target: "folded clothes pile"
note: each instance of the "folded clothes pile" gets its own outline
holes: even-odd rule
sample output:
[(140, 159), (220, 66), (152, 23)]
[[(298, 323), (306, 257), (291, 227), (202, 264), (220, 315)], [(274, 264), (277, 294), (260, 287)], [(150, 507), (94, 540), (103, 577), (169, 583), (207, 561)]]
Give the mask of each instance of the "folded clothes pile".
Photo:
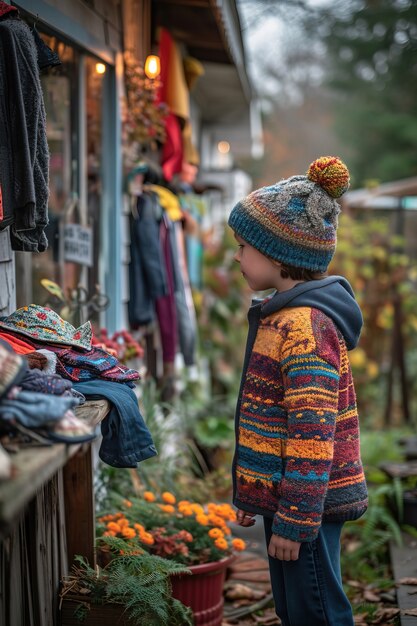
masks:
[(78, 443), (94, 440), (95, 433), (86, 423), (75, 416), (72, 409), (85, 401), (85, 397), (79, 392), (73, 390), (71, 382), (63, 379), (55, 374), (50, 375), (38, 369), (30, 370), (26, 359), (13, 352), (9, 344), (0, 339), (0, 435), (13, 431), (24, 432), (28, 434), (33, 433), (51, 442)]
[(33, 304), (17, 310), (11, 315), (0, 320), (0, 338), (9, 343), (18, 354), (29, 354), (35, 351), (46, 349), (56, 355), (56, 372), (65, 378), (78, 382), (100, 378), (117, 382), (125, 382), (137, 380), (139, 376), (138, 372), (125, 366), (119, 362), (117, 358), (97, 346), (92, 346), (92, 331), (89, 322), (76, 329), (72, 325), (65, 321), (55, 312), (48, 308)]
[(139, 376), (138, 372), (123, 365), (115, 357), (99, 347), (92, 345), (92, 332), (90, 322), (75, 328), (49, 308), (32, 304), (17, 310), (9, 316), (0, 319), (0, 436), (11, 428), (40, 435), (48, 440), (75, 443), (93, 439), (95, 435), (93, 422), (75, 417), (74, 410), (87, 400), (99, 400), (108, 402), (110, 408), (101, 423), (102, 441), (99, 454), (103, 461), (115, 467), (136, 467), (138, 462), (157, 454), (151, 435), (139, 410), (137, 399), (132, 389)]

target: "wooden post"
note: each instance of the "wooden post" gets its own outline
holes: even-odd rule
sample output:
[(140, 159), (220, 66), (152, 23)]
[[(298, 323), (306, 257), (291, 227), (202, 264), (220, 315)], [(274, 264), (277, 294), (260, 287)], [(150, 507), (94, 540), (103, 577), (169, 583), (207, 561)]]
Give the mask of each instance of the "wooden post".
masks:
[(91, 448), (89, 444), (87, 449), (82, 449), (68, 461), (63, 470), (65, 502), (65, 515), (67, 538), (68, 564), (71, 568), (75, 555), (80, 555), (87, 558), (91, 566), (95, 567), (95, 519), (92, 464)]
[[(398, 291), (398, 284), (394, 281), (393, 288), (393, 298), (394, 320), (392, 332), (391, 358), (390, 369), (388, 373), (386, 405), (385, 406), (385, 425), (391, 425), (391, 416), (393, 401), (395, 371), (398, 366), (401, 398), (402, 415), (405, 422), (410, 424), (410, 417), (409, 394), (408, 390), (403, 325), (403, 317), (401, 297)], [(402, 197), (400, 197), (396, 215), (396, 223), (395, 234), (404, 238), (405, 234), (404, 230), (405, 208), (404, 202)], [(403, 243), (399, 246), (397, 245), (393, 251), (397, 253), (404, 253), (404, 248)]]

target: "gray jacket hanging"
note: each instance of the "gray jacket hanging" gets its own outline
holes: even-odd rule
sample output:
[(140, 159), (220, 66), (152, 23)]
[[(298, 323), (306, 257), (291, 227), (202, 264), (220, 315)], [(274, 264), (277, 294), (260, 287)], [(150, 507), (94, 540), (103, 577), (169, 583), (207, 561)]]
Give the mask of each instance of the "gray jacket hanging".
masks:
[(13, 250), (40, 252), (46, 250), (48, 243), (43, 229), (48, 224), (49, 154), (46, 133), (46, 120), (42, 90), (40, 82), (36, 48), (33, 37), (28, 26), (20, 19), (9, 18), (0, 21), (0, 181), (4, 213), (4, 218), (0, 225), (1, 229), (11, 224), (11, 241)]

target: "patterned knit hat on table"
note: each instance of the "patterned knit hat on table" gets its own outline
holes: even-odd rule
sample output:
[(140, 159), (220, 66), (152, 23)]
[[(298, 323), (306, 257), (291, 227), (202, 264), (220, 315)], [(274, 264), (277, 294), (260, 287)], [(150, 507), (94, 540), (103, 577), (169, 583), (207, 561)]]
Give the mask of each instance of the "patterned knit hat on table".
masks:
[(263, 254), (284, 264), (320, 272), (326, 271), (335, 251), (337, 226), (340, 207), (336, 199), (343, 195), (349, 186), (349, 172), (346, 166), (338, 157), (326, 156), (317, 159), (310, 166), (306, 175), (298, 175), (282, 180), (271, 186), (258, 189), (236, 204), (229, 217), (228, 223), (237, 235)]
[(19, 308), (9, 316), (0, 320), (0, 327), (47, 344), (56, 344), (60, 345), (73, 346), (87, 350), (91, 350), (92, 332), (91, 325), (89, 321), (78, 328), (74, 328), (71, 324), (60, 317), (56, 312), (49, 308), (33, 304)]

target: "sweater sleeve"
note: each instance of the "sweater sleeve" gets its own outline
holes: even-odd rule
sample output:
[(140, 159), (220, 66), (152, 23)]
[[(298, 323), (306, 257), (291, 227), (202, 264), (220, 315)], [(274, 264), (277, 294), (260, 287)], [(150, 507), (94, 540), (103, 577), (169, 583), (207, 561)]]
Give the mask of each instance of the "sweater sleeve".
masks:
[(7, 36), (7, 81), (9, 88), (9, 102), (8, 131), (12, 139), (10, 143), (10, 154), (12, 173), (11, 208), (14, 217), (10, 234), (13, 250), (43, 252), (48, 244), (44, 229), (48, 223), (49, 167), (49, 152), (46, 133), (46, 120), (42, 89), (37, 62), (37, 52), (33, 37), (27, 25), (21, 20), (10, 19), (3, 22), (1, 36)]
[(291, 540), (304, 542), (313, 540), (318, 536), (333, 457), (335, 425), (338, 408), (338, 397), (340, 350), (339, 338), (332, 321), (319, 311), (312, 309), (301, 309), (300, 313), (294, 316), (292, 327), (283, 345), (281, 367), (284, 390), (284, 402), (288, 423), (288, 438), (286, 444), (285, 469), (281, 485), (281, 495), (278, 509), (275, 514), (272, 529), (274, 533)]

